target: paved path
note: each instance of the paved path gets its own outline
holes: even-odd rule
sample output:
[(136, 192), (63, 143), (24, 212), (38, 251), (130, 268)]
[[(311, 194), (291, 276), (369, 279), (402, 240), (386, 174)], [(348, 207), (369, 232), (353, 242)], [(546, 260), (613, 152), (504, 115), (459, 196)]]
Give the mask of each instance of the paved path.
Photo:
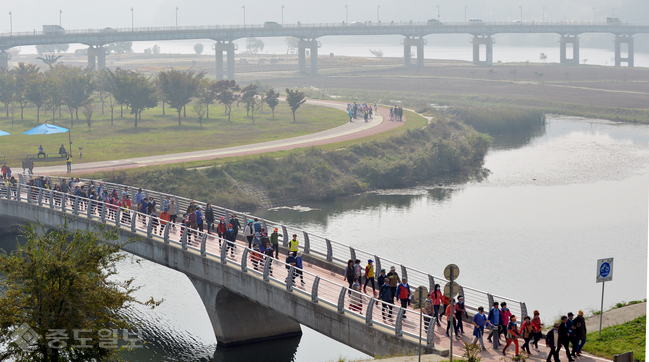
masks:
[[(635, 319), (647, 313), (647, 302), (636, 304), (610, 310), (603, 313), (602, 328), (621, 324)], [(593, 316), (586, 319), (586, 326), (588, 333), (599, 331), (600, 316)]]
[[(321, 145), (351, 140), (365, 137), (384, 132), (404, 124), (404, 122), (389, 122), (389, 109), (379, 108), (379, 113), (372, 121), (365, 123), (362, 119), (327, 130), (307, 135), (284, 139), (225, 148), (179, 153), (106, 161), (73, 164), (73, 173), (91, 173), (101, 171), (108, 171), (174, 163), (186, 162), (228, 157), (249, 155)], [(51, 175), (61, 175), (66, 173), (66, 165), (39, 167), (34, 169), (34, 174)], [(309, 104), (319, 105), (339, 109), (344, 111), (347, 104), (343, 102), (318, 100), (308, 100)]]

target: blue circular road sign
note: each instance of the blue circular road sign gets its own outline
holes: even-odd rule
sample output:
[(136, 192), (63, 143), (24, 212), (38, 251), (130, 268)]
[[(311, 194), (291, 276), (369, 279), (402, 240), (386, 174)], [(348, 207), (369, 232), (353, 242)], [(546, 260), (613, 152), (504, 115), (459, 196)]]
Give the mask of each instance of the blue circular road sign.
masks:
[(601, 264), (599, 272), (601, 277), (607, 277), (610, 273), (610, 266), (608, 262), (605, 262)]

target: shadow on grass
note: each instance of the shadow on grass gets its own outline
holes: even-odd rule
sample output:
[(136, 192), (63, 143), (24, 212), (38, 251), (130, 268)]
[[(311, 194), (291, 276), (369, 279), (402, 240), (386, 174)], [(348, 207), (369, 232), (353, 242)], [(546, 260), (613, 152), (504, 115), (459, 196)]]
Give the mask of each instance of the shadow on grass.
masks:
[(134, 128), (136, 127), (132, 127), (130, 128), (125, 128), (113, 131), (114, 133), (123, 134), (134, 134), (151, 133), (154, 129), (155, 128), (149, 127), (140, 127)]

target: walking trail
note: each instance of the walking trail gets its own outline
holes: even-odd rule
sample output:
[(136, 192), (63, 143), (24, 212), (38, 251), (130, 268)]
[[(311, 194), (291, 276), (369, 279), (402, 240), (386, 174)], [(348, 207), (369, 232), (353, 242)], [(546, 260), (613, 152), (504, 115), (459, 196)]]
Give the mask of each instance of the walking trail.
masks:
[[(159, 155), (126, 159), (73, 164), (72, 169), (75, 174), (136, 168), (154, 165), (159, 165), (249, 155), (329, 144), (362, 138), (391, 130), (404, 124), (404, 122), (389, 122), (389, 109), (379, 107), (379, 111), (371, 121), (366, 123), (361, 119), (356, 119), (343, 125), (316, 133), (290, 138), (259, 143), (223, 148), (180, 153)], [(66, 165), (39, 167), (34, 169), (34, 174), (45, 175), (62, 175), (66, 173)], [(347, 103), (343, 102), (323, 100), (308, 100), (309, 104), (329, 107), (345, 111)]]

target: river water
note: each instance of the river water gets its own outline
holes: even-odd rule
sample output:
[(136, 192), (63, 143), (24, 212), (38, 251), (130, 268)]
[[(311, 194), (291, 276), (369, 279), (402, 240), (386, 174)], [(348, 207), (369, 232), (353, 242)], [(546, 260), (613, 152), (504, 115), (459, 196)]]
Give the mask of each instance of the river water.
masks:
[[(596, 259), (614, 257), (613, 281), (606, 284), (605, 307), (617, 302), (644, 299), (647, 293), (647, 217), (649, 174), (649, 126), (549, 115), (546, 127), (524, 136), (497, 138), (486, 157), (483, 176), (469, 181), (433, 180), (434, 186), (363, 194), (331, 203), (319, 203), (256, 212), (260, 216), (298, 226), (437, 275), (451, 262), (461, 268), (460, 283), (525, 302), (530, 310), (538, 309), (544, 321), (549, 322), (570, 311), (599, 309), (602, 285), (595, 283)], [(339, 355), (359, 359), (363, 354), (303, 326), (303, 337), (230, 349), (217, 348), (209, 320), (199, 297), (185, 276), (155, 264), (127, 262), (120, 264), (120, 275), (134, 277), (143, 287), (138, 293), (144, 299), (151, 295), (166, 301), (154, 310), (135, 309), (131, 317), (143, 323), (147, 347), (124, 355), (129, 361), (173, 361), (196, 360), (227, 361), (334, 361)]]

